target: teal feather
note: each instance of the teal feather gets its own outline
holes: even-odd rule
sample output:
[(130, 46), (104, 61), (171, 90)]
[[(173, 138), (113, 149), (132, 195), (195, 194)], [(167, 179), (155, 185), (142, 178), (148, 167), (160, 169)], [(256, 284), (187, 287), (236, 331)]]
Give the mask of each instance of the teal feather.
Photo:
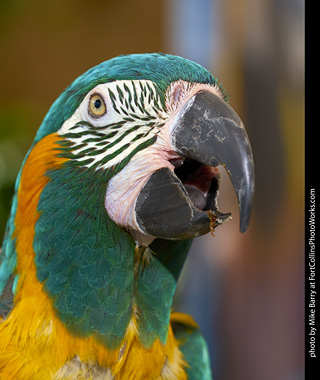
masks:
[(38, 209), (41, 214), (36, 224), (34, 246), (38, 280), (45, 283), (44, 289), (53, 299), (54, 305), (62, 322), (73, 332), (81, 336), (96, 334), (108, 348), (114, 348), (120, 345), (132, 316), (134, 252), (135, 244), (130, 235), (116, 225), (109, 217), (104, 208), (104, 201), (107, 179), (104, 173), (78, 168), (67, 164), (61, 169), (48, 172), (50, 180), (41, 194)]
[(180, 272), (192, 240), (176, 242), (157, 239), (150, 246), (152, 253), (147, 265), (141, 265), (137, 277), (134, 279), (134, 256), (135, 244), (131, 236), (113, 222), (105, 211), (104, 199), (109, 172), (96, 172), (90, 169), (77, 168), (71, 162), (60, 169), (46, 173), (51, 179), (42, 192), (38, 206), (40, 216), (36, 224), (34, 246), (38, 280), (45, 283), (44, 289), (53, 299), (54, 305), (62, 322), (74, 333), (81, 336), (96, 334), (99, 340), (109, 348), (115, 348), (121, 343), (132, 315), (133, 303), (135, 300), (139, 316), (138, 328), (141, 341), (148, 348), (158, 336), (163, 344), (166, 341), (173, 297)]
[(209, 353), (206, 341), (205, 340), (199, 329), (192, 326), (188, 326), (182, 323), (174, 322), (172, 326), (176, 338), (180, 343), (180, 349), (183, 354), (184, 359), (188, 365), (186, 369), (187, 375), (190, 380), (212, 380), (212, 376)]
[[(15, 185), (15, 194), (12, 201), (11, 211), (7, 222), (6, 227), (3, 243), (0, 252), (0, 297), (9, 279), (14, 273), (17, 263), (17, 255), (15, 247), (16, 239), (12, 237), (15, 229), (14, 221), (17, 208), (17, 192), (20, 181), (21, 171), (20, 169)], [(12, 290), (14, 293), (15, 289), (15, 285)], [(13, 282), (16, 284), (16, 281)]]
[(150, 257), (148, 264), (140, 267), (137, 282), (137, 287), (136, 304), (138, 309), (139, 317), (138, 323), (141, 342), (147, 347), (151, 346), (154, 340), (159, 337), (162, 344), (166, 342), (173, 298), (176, 289), (178, 278), (191, 244), (192, 240), (178, 241), (169, 241), (160, 239), (156, 239), (149, 247), (153, 253)]

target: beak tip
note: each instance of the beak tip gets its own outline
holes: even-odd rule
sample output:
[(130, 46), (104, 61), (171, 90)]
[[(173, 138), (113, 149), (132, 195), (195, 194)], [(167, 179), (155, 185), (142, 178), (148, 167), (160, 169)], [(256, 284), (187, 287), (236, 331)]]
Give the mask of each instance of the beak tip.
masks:
[(253, 191), (252, 193), (251, 191), (250, 196), (245, 197), (240, 203), (239, 207), (240, 215), (240, 224), (239, 229), (241, 233), (243, 233), (247, 232), (249, 224), (251, 218), (253, 202)]
[(248, 223), (249, 225), (248, 221), (243, 222), (242, 220), (240, 223), (240, 227), (239, 229), (241, 233), (246, 233), (248, 228)]

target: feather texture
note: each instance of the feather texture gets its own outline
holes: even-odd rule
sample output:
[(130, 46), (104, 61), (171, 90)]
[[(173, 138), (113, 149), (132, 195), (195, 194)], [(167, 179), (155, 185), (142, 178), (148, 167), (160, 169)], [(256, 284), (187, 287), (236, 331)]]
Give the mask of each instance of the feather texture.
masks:
[[(179, 275), (191, 244), (191, 240), (175, 241), (155, 239), (148, 247), (137, 245), (130, 233), (112, 220), (106, 209), (106, 192), (111, 179), (116, 177), (137, 153), (154, 145), (165, 122), (170, 112), (175, 112), (183, 91), (190, 90), (193, 82), (220, 88), (215, 78), (206, 70), (195, 63), (178, 57), (161, 54), (143, 54), (114, 58), (93, 68), (75, 80), (53, 104), (38, 131), (31, 148), (27, 154), (17, 179), (11, 214), (9, 218), (0, 261), (0, 337), (0, 380), (121, 379), (155, 379), (162, 380), (209, 379), (210, 373), (206, 346), (197, 326), (189, 317), (171, 312), (171, 306)], [(80, 106), (88, 93), (98, 85), (118, 81), (136, 81), (108, 87), (111, 105), (118, 114), (119, 121), (106, 125), (97, 125), (75, 118), (82, 115)], [(200, 350), (196, 365), (191, 367), (194, 349)], [(168, 96), (175, 99), (176, 105), (168, 101)]]

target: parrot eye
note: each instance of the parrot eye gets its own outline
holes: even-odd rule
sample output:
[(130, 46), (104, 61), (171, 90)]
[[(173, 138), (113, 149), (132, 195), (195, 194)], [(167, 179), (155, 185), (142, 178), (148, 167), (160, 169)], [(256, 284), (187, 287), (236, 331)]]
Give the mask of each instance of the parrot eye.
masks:
[(89, 115), (93, 118), (99, 118), (106, 114), (107, 110), (105, 102), (102, 96), (96, 93), (92, 95), (89, 101), (88, 109)]

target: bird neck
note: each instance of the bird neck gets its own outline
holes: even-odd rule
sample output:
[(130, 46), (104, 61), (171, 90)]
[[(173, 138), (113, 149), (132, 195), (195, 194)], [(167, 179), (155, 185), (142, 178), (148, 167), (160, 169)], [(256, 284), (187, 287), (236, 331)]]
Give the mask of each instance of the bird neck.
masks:
[[(18, 227), (16, 231), (19, 274), (19, 299), (28, 293), (20, 290), (28, 285), (28, 291), (39, 289), (47, 294), (59, 319), (70, 332), (79, 337), (92, 337), (109, 349), (115, 349), (121, 346), (132, 320), (136, 324), (140, 340), (145, 347), (150, 347), (157, 338), (165, 345), (168, 332), (171, 307), (178, 277), (191, 241), (175, 242), (156, 239), (149, 247), (138, 248), (130, 235), (111, 220), (106, 212), (104, 203), (109, 174), (77, 167), (64, 160), (42, 173), (30, 173), (39, 152), (34, 149), (28, 158), (22, 173), (18, 196), (18, 206), (16, 220)], [(40, 286), (34, 286), (27, 280), (31, 267), (34, 267), (34, 279)], [(30, 223), (23, 223), (23, 216), (27, 213), (31, 216)], [(24, 236), (34, 237), (28, 244), (27, 254)]]
[(135, 289), (135, 303), (138, 317), (137, 320), (140, 338), (145, 346), (149, 347), (154, 341), (158, 337), (163, 344), (166, 342), (173, 298), (176, 289), (178, 278), (188, 253), (192, 240), (178, 241), (173, 241), (157, 239), (148, 247), (143, 247), (142, 255), (138, 255), (136, 259), (136, 265), (135, 276), (136, 280)]
[(109, 348), (118, 347), (123, 340), (130, 321), (134, 318), (137, 322), (140, 339), (145, 346), (150, 347), (158, 337), (164, 345), (167, 337), (172, 302), (179, 274), (185, 260), (190, 242), (173, 242), (157, 239), (148, 247), (138, 248), (130, 235), (112, 221), (105, 210), (104, 203), (107, 183), (104, 178), (78, 169), (66, 167), (50, 174), (51, 180), (42, 192), (38, 207), (41, 214), (36, 226), (36, 262), (38, 279), (45, 283), (44, 288), (52, 298), (61, 320), (75, 333), (81, 335), (89, 335), (93, 334)]

